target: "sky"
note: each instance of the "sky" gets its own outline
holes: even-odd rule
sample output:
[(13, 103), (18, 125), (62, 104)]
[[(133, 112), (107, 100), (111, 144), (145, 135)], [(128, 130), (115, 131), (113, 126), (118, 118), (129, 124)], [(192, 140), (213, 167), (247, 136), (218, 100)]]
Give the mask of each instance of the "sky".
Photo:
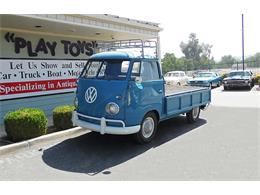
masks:
[(242, 45), (241, 36), (242, 32), (241, 15), (244, 14), (245, 48), (245, 56), (253, 55), (257, 52), (260, 52), (260, 4), (255, 0), (190, 0), (181, 0), (177, 1), (173, 0), (160, 0), (155, 1), (149, 0), (105, 0), (101, 1), (97, 0), (75, 0), (71, 1), (61, 0), (51, 0), (39, 1), (36, 5), (34, 1), (29, 1), (25, 0), (21, 1), (17, 0), (9, 0), (8, 3), (14, 5), (20, 5), (18, 6), (7, 6), (9, 9), (5, 9), (1, 1), (2, 12), (21, 13), (63, 13), (86, 14), (109, 14), (136, 19), (159, 23), (163, 30), (160, 34), (161, 42), (161, 50), (162, 57), (166, 52), (173, 53), (178, 57), (183, 56), (179, 46), (182, 41), (187, 42), (190, 33), (196, 33), (200, 42), (207, 43), (213, 45), (212, 51), (212, 55), (216, 60), (220, 60), (223, 55), (233, 55), (241, 58), (242, 54)]
[(124, 16), (131, 18), (141, 19), (160, 23), (160, 27), (164, 30), (160, 33), (162, 53), (163, 56), (166, 52), (173, 53), (178, 57), (184, 56), (179, 46), (182, 41), (187, 43), (189, 34), (192, 32), (197, 34), (199, 41), (213, 45), (212, 52), (213, 57), (217, 60), (220, 60), (223, 55), (228, 55), (230, 54), (241, 58), (242, 54), (242, 12), (244, 15), (244, 27), (245, 49), (245, 56), (253, 55), (257, 52), (260, 52), (260, 2), (247, 0), (248, 1), (235, 1), (229, 0), (223, 1), (210, 1), (196, 0), (192, 1), (184, 0), (179, 1), (175, 1), (159, 4), (161, 5), (152, 4), (142, 13), (132, 13), (126, 12)]

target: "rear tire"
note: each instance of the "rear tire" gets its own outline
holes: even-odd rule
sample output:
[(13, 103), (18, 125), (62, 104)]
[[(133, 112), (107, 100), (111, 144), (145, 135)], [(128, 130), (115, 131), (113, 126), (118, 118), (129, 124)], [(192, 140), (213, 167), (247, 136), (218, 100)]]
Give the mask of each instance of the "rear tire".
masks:
[(224, 90), (228, 90), (229, 88), (225, 86), (224, 85)]
[(200, 107), (196, 107), (194, 108), (190, 111), (187, 113), (186, 114), (186, 118), (188, 123), (193, 123), (197, 121), (199, 117), (200, 113)]
[(144, 117), (142, 121), (140, 131), (138, 133), (134, 134), (134, 138), (139, 144), (143, 144), (148, 143), (153, 139), (155, 135), (157, 130), (158, 120), (154, 112), (148, 112)]

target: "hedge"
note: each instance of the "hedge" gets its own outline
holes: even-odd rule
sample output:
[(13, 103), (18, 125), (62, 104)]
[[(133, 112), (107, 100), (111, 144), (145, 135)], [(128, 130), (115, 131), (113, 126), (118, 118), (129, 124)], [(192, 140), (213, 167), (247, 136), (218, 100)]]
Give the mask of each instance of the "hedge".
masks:
[(69, 128), (73, 127), (72, 116), (72, 114), (73, 110), (74, 112), (75, 106), (69, 105), (62, 105), (64, 106), (59, 106), (54, 109), (53, 112), (53, 122), (56, 129), (59, 130), (69, 129)]
[(257, 74), (254, 78), (254, 83), (257, 84), (260, 82), (260, 74)]
[(43, 135), (47, 133), (47, 118), (42, 110), (33, 108), (23, 108), (21, 109), (7, 113), (4, 118), (4, 123), (6, 132), (9, 139), (13, 141), (19, 141), (36, 137)]
[(227, 78), (229, 73), (225, 73), (221, 75), (222, 79), (226, 78), (226, 76)]

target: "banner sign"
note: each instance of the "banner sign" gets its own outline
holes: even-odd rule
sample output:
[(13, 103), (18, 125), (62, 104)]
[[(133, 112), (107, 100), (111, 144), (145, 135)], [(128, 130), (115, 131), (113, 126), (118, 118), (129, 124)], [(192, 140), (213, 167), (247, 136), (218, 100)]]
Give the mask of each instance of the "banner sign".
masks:
[(0, 100), (4, 100), (16, 98), (21, 97), (27, 97), (41, 95), (52, 94), (75, 91), (76, 85), (76, 81), (80, 74), (87, 61), (88, 60), (34, 60), (4, 59), (0, 59)]

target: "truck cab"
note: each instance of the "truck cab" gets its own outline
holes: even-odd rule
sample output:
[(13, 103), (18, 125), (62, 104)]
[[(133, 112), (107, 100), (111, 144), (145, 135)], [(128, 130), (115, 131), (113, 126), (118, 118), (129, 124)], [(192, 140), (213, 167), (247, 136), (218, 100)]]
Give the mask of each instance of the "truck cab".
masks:
[(103, 134), (112, 134), (123, 135), (134, 134), (136, 139), (140, 143), (146, 143), (151, 141), (155, 134), (159, 122), (186, 112), (191, 122), (197, 120), (201, 108), (204, 108), (210, 101), (210, 91), (200, 88), (193, 91), (189, 90), (185, 91), (186, 95), (184, 99), (179, 99), (182, 97), (181, 93), (169, 94), (165, 88), (164, 80), (158, 59), (153, 58), (137, 57), (127, 52), (102, 52), (94, 55), (89, 59), (78, 80), (78, 85), (76, 93), (75, 103), (76, 109), (73, 115), (74, 124)]

